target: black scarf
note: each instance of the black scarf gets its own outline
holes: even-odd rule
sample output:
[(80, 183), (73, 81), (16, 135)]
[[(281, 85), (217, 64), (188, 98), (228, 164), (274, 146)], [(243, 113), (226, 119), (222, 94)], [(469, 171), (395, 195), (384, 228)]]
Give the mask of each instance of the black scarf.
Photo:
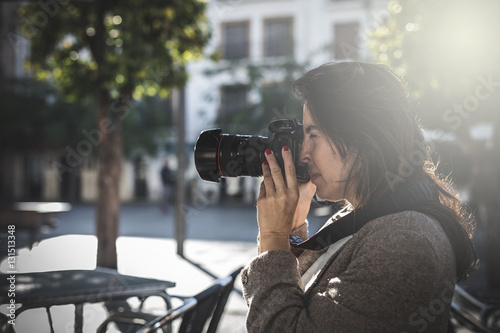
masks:
[(336, 213), (331, 219), (332, 223), (325, 226), (319, 231), (308, 239), (304, 241), (299, 237), (292, 234), (290, 238), (291, 247), (313, 250), (320, 250), (334, 243), (343, 238), (354, 234), (369, 222), (379, 217), (409, 210), (417, 204), (432, 201), (439, 201), (438, 193), (434, 185), (426, 181), (417, 181), (407, 184), (401, 185), (393, 191), (385, 194), (377, 201), (369, 204), (359, 209), (351, 210), (347, 207)]

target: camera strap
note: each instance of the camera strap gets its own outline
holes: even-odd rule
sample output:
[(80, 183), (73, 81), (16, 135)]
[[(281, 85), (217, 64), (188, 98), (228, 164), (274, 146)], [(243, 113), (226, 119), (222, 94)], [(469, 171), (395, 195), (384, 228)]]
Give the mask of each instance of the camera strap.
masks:
[(438, 193), (434, 185), (426, 181), (418, 181), (400, 186), (393, 191), (385, 194), (377, 201), (358, 209), (352, 210), (352, 207), (345, 207), (331, 217), (329, 221), (315, 234), (306, 240), (292, 234), (290, 237), (290, 243), (292, 247), (318, 251), (334, 243), (343, 238), (354, 234), (369, 222), (379, 217), (409, 210), (416, 205), (421, 203), (433, 201), (439, 201)]

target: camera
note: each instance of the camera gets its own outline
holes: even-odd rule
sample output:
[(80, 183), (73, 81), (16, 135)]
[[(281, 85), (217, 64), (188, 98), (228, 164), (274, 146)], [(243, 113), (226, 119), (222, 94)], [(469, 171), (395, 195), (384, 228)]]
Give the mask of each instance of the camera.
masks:
[(221, 129), (206, 130), (201, 133), (195, 145), (195, 165), (198, 173), (203, 180), (213, 182), (219, 182), (221, 177), (231, 177), (248, 176), (255, 177), (262, 176), (262, 164), (265, 160), (265, 150), (268, 148), (272, 150), (277, 158), (278, 163), (284, 175), (284, 164), (281, 152), (283, 146), (287, 145), (292, 154), (298, 182), (309, 182), (306, 163), (300, 162), (299, 156), (303, 138), (303, 125), (295, 119), (279, 119), (271, 122), (268, 127), (268, 137), (232, 134), (223, 134)]

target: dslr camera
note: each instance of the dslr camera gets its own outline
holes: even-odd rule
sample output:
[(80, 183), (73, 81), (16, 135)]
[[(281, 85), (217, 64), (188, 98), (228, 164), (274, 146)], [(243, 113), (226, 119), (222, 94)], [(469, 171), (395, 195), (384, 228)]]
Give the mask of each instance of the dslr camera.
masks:
[(195, 165), (198, 173), (203, 180), (211, 182), (219, 182), (221, 177), (231, 177), (248, 176), (255, 177), (262, 176), (262, 164), (265, 160), (265, 152), (267, 148), (273, 150), (284, 176), (284, 164), (281, 152), (283, 146), (287, 145), (292, 153), (298, 182), (309, 182), (309, 176), (307, 172), (307, 166), (298, 159), (303, 139), (303, 125), (295, 119), (283, 119), (273, 121), (268, 125), (268, 137), (232, 134), (222, 134), (222, 129), (212, 129), (203, 131), (197, 140), (195, 147)]

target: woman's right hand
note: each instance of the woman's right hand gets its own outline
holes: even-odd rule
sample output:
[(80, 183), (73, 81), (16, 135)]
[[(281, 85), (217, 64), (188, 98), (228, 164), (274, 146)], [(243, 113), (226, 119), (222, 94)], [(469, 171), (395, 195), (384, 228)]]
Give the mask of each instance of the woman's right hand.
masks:
[(296, 210), (294, 215), (293, 224), (293, 228), (292, 230), (302, 226), (305, 222), (310, 209), (310, 205), (313, 198), (316, 192), (316, 187), (310, 180), (306, 183), (299, 183), (299, 199)]

